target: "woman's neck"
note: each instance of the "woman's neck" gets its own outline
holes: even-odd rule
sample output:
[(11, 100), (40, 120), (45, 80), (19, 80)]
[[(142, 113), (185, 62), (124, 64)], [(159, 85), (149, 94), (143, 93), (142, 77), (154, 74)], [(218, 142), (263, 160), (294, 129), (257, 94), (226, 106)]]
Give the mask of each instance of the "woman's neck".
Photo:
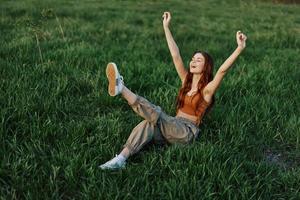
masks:
[(196, 88), (194, 89), (198, 88), (198, 83), (202, 76), (202, 72), (201, 74), (193, 74), (192, 83), (192, 88)]

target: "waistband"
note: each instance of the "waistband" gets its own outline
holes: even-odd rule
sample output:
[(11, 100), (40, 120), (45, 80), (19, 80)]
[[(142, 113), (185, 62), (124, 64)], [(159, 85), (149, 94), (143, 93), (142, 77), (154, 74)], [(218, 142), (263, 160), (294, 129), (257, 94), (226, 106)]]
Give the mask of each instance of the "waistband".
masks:
[(175, 116), (177, 119), (181, 119), (180, 120), (193, 125), (194, 126), (198, 128), (197, 124), (191, 120), (188, 119), (183, 117)]
[(185, 125), (189, 127), (195, 137), (196, 138), (197, 138), (199, 134), (199, 130), (200, 131), (198, 126), (192, 121), (188, 119), (181, 117), (176, 116), (176, 118), (183, 122), (184, 124), (185, 122)]

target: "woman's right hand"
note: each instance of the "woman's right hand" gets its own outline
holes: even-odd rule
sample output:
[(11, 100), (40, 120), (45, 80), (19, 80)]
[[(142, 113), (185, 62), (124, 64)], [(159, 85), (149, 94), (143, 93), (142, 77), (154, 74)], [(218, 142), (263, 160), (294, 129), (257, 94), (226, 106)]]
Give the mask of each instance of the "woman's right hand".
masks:
[(163, 17), (162, 15), (163, 21), (163, 26), (165, 27), (169, 27), (170, 22), (171, 20), (171, 16), (170, 12), (164, 12)]

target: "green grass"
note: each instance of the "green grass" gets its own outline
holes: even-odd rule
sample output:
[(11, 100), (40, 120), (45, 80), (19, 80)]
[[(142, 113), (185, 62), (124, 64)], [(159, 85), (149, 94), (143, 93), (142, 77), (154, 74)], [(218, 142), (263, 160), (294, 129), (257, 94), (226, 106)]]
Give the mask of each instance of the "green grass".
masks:
[[(254, 1), (218, 1), (214, 0), (200, 1), (117, 1), (26, 1), (1, 1), (0, 36), (0, 124), (0, 199), (211, 199), (300, 199), (300, 117), (300, 82), (299, 60), (300, 6), (294, 4), (288, 5)], [(110, 172), (101, 171), (97, 167), (120, 151), (131, 131), (142, 119), (132, 111), (125, 100), (120, 97), (113, 98), (108, 95), (105, 71), (106, 64), (111, 61), (116, 62), (127, 86), (133, 91), (160, 106), (170, 115), (175, 116), (175, 100), (180, 84), (164, 36), (161, 19), (164, 10), (172, 11), (171, 29), (186, 64), (195, 49), (207, 50), (215, 60), (215, 71), (236, 47), (235, 32), (240, 29), (248, 35), (247, 47), (226, 76), (216, 95), (216, 105), (200, 127), (201, 135), (198, 141), (189, 146), (176, 145), (161, 147), (150, 145), (129, 159), (126, 170)]]

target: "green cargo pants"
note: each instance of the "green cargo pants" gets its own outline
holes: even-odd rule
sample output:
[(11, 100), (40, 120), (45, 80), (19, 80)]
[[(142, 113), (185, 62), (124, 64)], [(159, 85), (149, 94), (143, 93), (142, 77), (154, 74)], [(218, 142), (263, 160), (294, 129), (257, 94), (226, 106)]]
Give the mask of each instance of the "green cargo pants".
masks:
[(157, 106), (151, 103), (146, 99), (138, 95), (137, 94), (137, 99), (133, 104), (129, 104), (136, 113), (145, 119), (145, 120), (139, 123), (132, 131), (123, 148), (127, 147), (131, 155), (137, 153), (143, 146), (147, 144), (151, 141), (158, 144), (164, 144), (168, 143), (171, 144), (175, 143), (188, 144), (192, 143), (198, 136), (199, 132), (199, 128), (191, 121), (185, 118), (179, 117), (173, 117), (168, 115), (162, 110), (160, 106)]

